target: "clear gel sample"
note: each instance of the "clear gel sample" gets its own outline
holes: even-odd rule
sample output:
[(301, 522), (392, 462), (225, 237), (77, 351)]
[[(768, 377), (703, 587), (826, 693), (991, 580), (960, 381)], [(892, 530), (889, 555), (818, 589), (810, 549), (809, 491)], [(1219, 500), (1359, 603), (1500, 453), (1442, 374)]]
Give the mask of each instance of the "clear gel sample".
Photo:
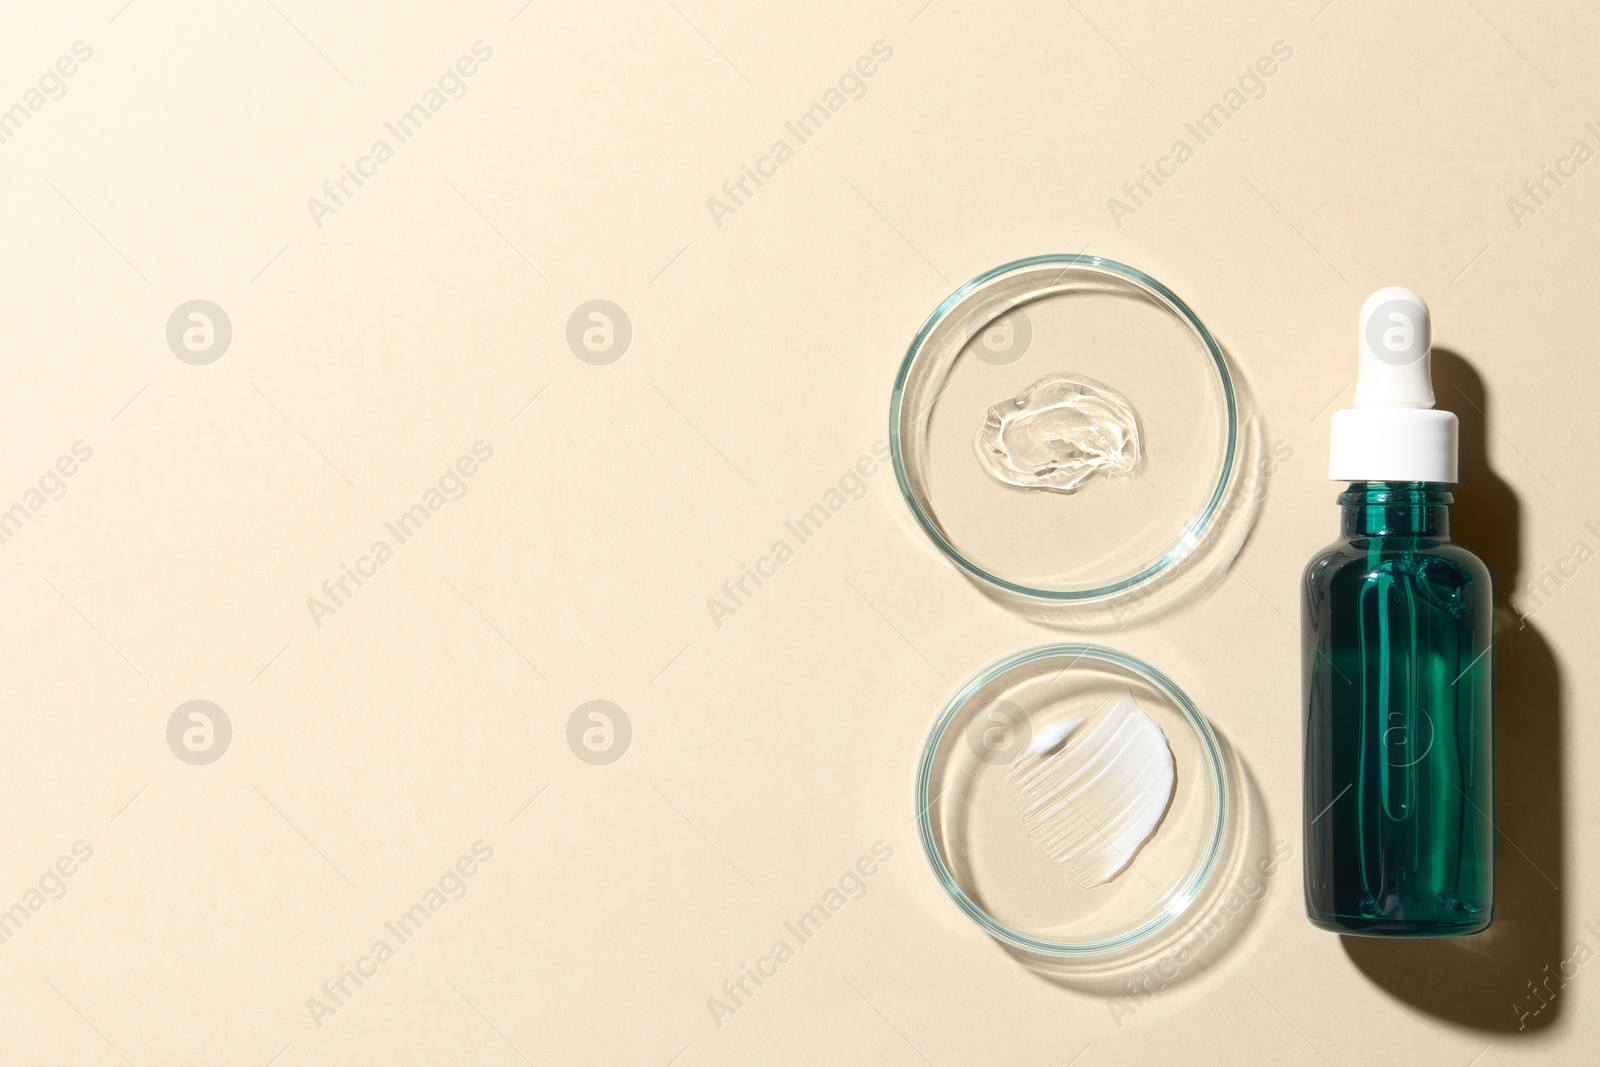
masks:
[(1174, 794), (1175, 761), (1160, 727), (1140, 708), (1130, 693), (1124, 692), (1107, 707), (1082, 718), (1044, 725), (1007, 771), (1007, 779), (1014, 784), (1019, 812), (1031, 840), (1055, 863), (1064, 863), (1078, 885), (1088, 888), (1111, 881), (1131, 864), (1136, 854), (1158, 827)]
[(974, 442), (981, 467), (994, 479), (1012, 486), (1070, 494), (1079, 491), (1093, 475), (1132, 476), (1142, 457), (1138, 418), (1123, 394), (1084, 376), (1060, 372), (1040, 379), (1015, 397), (991, 406)]

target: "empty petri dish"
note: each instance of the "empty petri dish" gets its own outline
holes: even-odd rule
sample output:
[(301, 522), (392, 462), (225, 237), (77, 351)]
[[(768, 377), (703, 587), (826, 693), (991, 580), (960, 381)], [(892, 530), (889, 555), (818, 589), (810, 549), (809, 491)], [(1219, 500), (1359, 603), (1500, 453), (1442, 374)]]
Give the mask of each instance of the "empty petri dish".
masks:
[(997, 590), (1045, 601), (1087, 602), (1158, 586), (1191, 557), (1226, 516), (1230, 479), (1240, 465), (1239, 398), (1223, 352), (1197, 316), (1166, 286), (1132, 267), (1091, 255), (1043, 255), (1003, 265), (964, 284), (935, 310), (913, 339), (898, 373), (891, 400), (890, 439), (897, 481), (918, 523), (944, 554), (976, 579)]
[[(1057, 644), (1022, 651), (992, 665), (967, 682), (944, 707), (929, 734), (914, 783), (919, 836), (928, 860), (943, 888), (962, 911), (998, 940), (1027, 953), (1111, 970), (1147, 959), (1193, 929), (1220, 890), (1237, 830), (1229, 758), (1204, 717), (1170, 678), (1133, 656), (1095, 644)], [(1165, 778), (1146, 781), (1156, 789), (1159, 819), (1147, 833), (1127, 834), (1128, 782), (1110, 796), (1093, 792), (1128, 766), (1130, 732), (1092, 729), (1115, 707), (1132, 708), (1166, 748)], [(1056, 751), (1052, 761), (1039, 754), (1071, 743), (1080, 732), (1087, 752)], [(1134, 760), (1131, 774), (1145, 773), (1152, 764)]]

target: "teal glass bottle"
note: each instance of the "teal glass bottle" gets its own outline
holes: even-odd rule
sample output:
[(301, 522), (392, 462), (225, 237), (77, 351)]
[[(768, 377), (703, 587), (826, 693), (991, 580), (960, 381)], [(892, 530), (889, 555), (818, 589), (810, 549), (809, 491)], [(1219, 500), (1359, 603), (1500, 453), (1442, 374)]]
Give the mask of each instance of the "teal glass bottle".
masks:
[(1340, 933), (1381, 936), (1449, 936), (1476, 933), (1492, 921), (1495, 841), (1494, 813), (1491, 578), (1482, 560), (1450, 539), (1450, 492), (1438, 482), (1354, 482), (1340, 495), (1342, 536), (1309, 563), (1303, 581), (1304, 865), (1306, 908), (1312, 924)]
[(1410, 289), (1390, 286), (1371, 295), (1360, 311), (1355, 406), (1332, 415), (1329, 478), (1348, 485), (1341, 495), (1341, 537), (1310, 561), (1303, 578), (1303, 859), (1307, 915), (1313, 924), (1338, 933), (1419, 938), (1473, 934), (1493, 921), (1495, 833), (1491, 577), (1482, 560), (1450, 538), (1450, 488), (1458, 479), (1458, 419), (1437, 407), (1431, 381), (1431, 318), (1424, 300)]

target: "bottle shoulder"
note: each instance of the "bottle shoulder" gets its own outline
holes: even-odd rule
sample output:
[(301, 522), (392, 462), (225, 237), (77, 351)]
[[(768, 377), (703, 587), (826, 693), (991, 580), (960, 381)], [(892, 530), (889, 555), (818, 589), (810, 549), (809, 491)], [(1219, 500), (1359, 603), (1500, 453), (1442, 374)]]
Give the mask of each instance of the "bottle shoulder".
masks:
[(1426, 579), (1435, 588), (1488, 588), (1492, 578), (1485, 562), (1467, 547), (1453, 541), (1430, 538), (1383, 536), (1340, 537), (1312, 556), (1303, 573), (1303, 581), (1309, 589), (1405, 575)]

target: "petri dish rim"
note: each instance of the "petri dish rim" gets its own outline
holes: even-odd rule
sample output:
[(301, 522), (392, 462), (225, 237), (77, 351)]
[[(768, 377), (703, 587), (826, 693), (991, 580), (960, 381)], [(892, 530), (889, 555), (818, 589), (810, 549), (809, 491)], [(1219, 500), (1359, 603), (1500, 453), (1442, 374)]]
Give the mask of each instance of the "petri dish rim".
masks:
[[(919, 525), (944, 555), (977, 579), (1012, 593), (1043, 601), (1070, 602), (1092, 601), (1126, 592), (1149, 581), (1187, 557), (1195, 546), (1201, 543), (1224, 498), (1233, 470), (1239, 441), (1238, 404), (1227, 361), (1211, 333), (1182, 299), (1159, 281), (1136, 268), (1108, 258), (1084, 254), (1049, 253), (1012, 261), (988, 270), (960, 286), (931, 313), (915, 335), (898, 370), (890, 401), (889, 442), (898, 488)], [(900, 430), (905, 387), (924, 342), (936, 326), (971, 294), (998, 278), (1012, 272), (1046, 265), (1087, 267), (1118, 276), (1144, 290), (1178, 314), (1203, 343), (1218, 375), (1226, 406), (1226, 443), (1218, 478), (1205, 505), (1187, 524), (1169, 549), (1136, 573), (1106, 585), (1076, 590), (1044, 589), (1015, 582), (990, 572), (969, 559), (947, 539), (909, 480)]]
[[(1143, 660), (1105, 646), (1080, 643), (1060, 643), (1033, 647), (1013, 654), (985, 668), (967, 682), (946, 703), (929, 734), (920, 758), (915, 785), (916, 820), (921, 847), (942, 888), (958, 907), (990, 935), (1017, 948), (1043, 956), (1084, 959), (1114, 954), (1150, 937), (1184, 914), (1206, 885), (1221, 858), (1232, 803), (1223, 751), (1210, 725), (1183, 690), (1165, 674)], [(1161, 912), (1136, 929), (1110, 940), (1069, 942), (1049, 941), (1029, 936), (993, 918), (964, 891), (946, 863), (934, 837), (930, 808), (937, 797), (928, 796), (932, 770), (951, 722), (976, 692), (1011, 670), (1039, 660), (1070, 655), (1074, 663), (1084, 659), (1099, 660), (1136, 673), (1160, 689), (1184, 715), (1201, 739), (1217, 793), (1217, 817), (1206, 846), (1206, 855), (1188, 881)]]

